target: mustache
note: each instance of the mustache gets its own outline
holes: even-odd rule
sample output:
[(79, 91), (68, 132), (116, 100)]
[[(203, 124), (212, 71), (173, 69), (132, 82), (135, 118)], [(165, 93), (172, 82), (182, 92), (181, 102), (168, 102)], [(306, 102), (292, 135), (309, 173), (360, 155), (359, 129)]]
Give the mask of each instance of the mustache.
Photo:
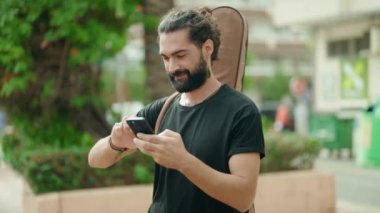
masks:
[(179, 69), (170, 74), (171, 77), (174, 77), (185, 74), (190, 75), (190, 71), (186, 69)]

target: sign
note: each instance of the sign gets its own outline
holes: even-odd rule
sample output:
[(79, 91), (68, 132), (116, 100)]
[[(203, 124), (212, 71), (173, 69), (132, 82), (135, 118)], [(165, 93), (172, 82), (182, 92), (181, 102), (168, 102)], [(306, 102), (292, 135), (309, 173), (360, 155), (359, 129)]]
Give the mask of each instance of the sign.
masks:
[(367, 98), (368, 92), (368, 63), (367, 59), (359, 58), (354, 59), (341, 59), (341, 99), (363, 99)]

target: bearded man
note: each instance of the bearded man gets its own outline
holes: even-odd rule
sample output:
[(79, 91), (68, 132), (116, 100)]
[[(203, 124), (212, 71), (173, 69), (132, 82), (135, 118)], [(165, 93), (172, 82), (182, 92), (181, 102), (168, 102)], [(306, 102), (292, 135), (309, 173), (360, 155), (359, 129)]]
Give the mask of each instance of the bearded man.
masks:
[[(109, 167), (136, 149), (145, 154), (152, 156), (155, 162), (155, 175), (153, 197), (153, 201), (149, 209), (150, 213), (216, 212), (220, 213), (239, 212), (245, 212), (251, 207), (255, 196), (260, 164), (260, 159), (264, 157), (264, 143), (260, 113), (254, 103), (247, 97), (241, 93), (218, 81), (212, 73), (211, 64), (217, 57), (220, 44), (220, 32), (212, 19), (210, 10), (206, 9), (172, 10), (163, 18), (158, 28), (160, 53), (172, 85), (179, 93), (169, 106), (162, 121), (158, 134), (133, 133), (124, 118), (121, 122), (114, 125), (110, 136), (99, 140), (89, 152), (89, 163), (91, 167), (104, 168)], [(137, 117), (144, 117), (153, 128), (166, 99), (162, 98), (150, 104), (137, 113)]]

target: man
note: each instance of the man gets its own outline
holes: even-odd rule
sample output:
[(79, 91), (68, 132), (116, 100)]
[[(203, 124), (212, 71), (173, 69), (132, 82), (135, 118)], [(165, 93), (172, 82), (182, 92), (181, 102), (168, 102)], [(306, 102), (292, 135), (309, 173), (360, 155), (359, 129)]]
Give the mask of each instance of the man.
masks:
[[(255, 195), (260, 162), (260, 158), (264, 157), (264, 143), (260, 115), (255, 105), (249, 98), (219, 82), (212, 73), (211, 68), (212, 61), (216, 60), (220, 43), (220, 32), (212, 21), (210, 11), (203, 9), (201, 10), (174, 10), (164, 17), (158, 28), (160, 53), (173, 87), (180, 93), (173, 101), (168, 109), (162, 122), (158, 135), (151, 135), (139, 133), (136, 137), (131, 131), (124, 119), (113, 127), (111, 135), (98, 141), (89, 153), (89, 164), (94, 167), (105, 168), (113, 164), (129, 153), (137, 149), (153, 158), (156, 164), (155, 173), (153, 202), (148, 211), (153, 213), (160, 212), (243, 212), (248, 210), (252, 205)], [(159, 113), (165, 103), (165, 98), (152, 103), (140, 111), (137, 115), (143, 117), (154, 127)], [(121, 155), (117, 150), (126, 150)]]

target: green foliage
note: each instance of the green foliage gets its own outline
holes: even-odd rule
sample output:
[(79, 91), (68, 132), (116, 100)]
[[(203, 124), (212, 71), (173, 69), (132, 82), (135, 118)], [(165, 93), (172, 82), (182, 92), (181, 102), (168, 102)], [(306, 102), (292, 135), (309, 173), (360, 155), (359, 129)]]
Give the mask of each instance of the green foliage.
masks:
[(157, 26), (158, 26), (160, 21), (160, 17), (159, 16), (151, 15), (146, 15), (144, 18), (144, 26), (146, 30), (155, 31), (157, 30)]
[[(41, 80), (35, 74), (38, 67), (36, 60), (39, 56), (39, 51), (48, 51), (48, 49), (56, 48), (61, 49), (61, 53), (68, 52), (67, 56), (59, 54), (57, 57), (62, 60), (67, 58), (67, 62), (70, 67), (74, 67), (84, 64), (94, 64), (98, 63), (105, 57), (111, 56), (125, 45), (125, 38), (124, 31), (128, 25), (142, 19), (142, 16), (136, 8), (140, 0), (132, 0), (124, 1), (116, 0), (78, 1), (72, 0), (62, 1), (54, 0), (50, 1), (42, 0), (27, 1), (17, 0), (5, 0), (0, 3), (0, 55), (0, 65), (2, 84), (0, 95), (7, 97), (19, 91), (25, 91), (31, 82)], [(58, 66), (65, 66), (66, 61), (62, 61)], [(59, 48), (63, 42), (68, 45), (64, 47)]]
[(320, 142), (311, 138), (303, 137), (291, 132), (276, 133), (274, 132), (267, 132), (265, 136), (266, 157), (261, 161), (261, 172), (270, 172), (291, 170), (310, 169), (313, 167), (314, 159), (318, 156), (320, 149)]
[(262, 115), (261, 116), (263, 131), (266, 132), (270, 131), (273, 127), (273, 120), (271, 120), (268, 116)]
[[(24, 116), (20, 116), (12, 119), (18, 128), (2, 137), (1, 143), (4, 153), (4, 160), (23, 176), (36, 194), (42, 193), (66, 190), (132, 184), (145, 183), (149, 183), (153, 182), (154, 163), (151, 157), (138, 153), (129, 156), (107, 170), (90, 168), (87, 159), (88, 153), (94, 141), (90, 135), (72, 127), (69, 122), (64, 122), (64, 118), (53, 117), (32, 121)], [(36, 135), (33, 139), (27, 136), (32, 134)]]
[(255, 82), (254, 78), (253, 78), (250, 76), (245, 76), (243, 80), (243, 89), (244, 93), (245, 91), (249, 92), (250, 90), (254, 90), (255, 88)]
[(13, 78), (9, 80), (6, 84), (2, 85), (2, 87), (0, 91), (0, 95), (2, 96), (9, 97), (12, 93), (17, 92), (23, 92), (27, 89), (29, 81), (37, 79), (34, 77), (36, 76), (32, 74), (34, 73), (23, 73), (25, 74), (20, 74), (18, 78)]
[[(112, 56), (126, 44), (125, 30), (131, 24), (142, 21), (141, 7), (139, 7), (140, 0), (89, 0), (79, 1), (69, 0), (65, 1), (53, 0), (49, 1), (43, 0), (2, 0), (0, 6), (0, 104), (5, 106), (7, 114), (11, 114), (9, 122), (17, 128), (26, 129), (18, 126), (23, 124), (12, 119), (22, 116), (32, 121), (26, 123), (31, 126), (38, 125), (34, 121), (51, 117), (58, 118), (64, 118), (63, 120), (55, 119), (49, 122), (64, 123), (84, 131), (94, 130), (95, 126), (106, 126), (101, 118), (96, 121), (78, 121), (76, 114), (81, 110), (81, 116), (89, 118), (99, 116), (99, 111), (104, 111), (104, 103), (99, 97), (101, 88), (99, 64), (106, 58)], [(36, 138), (35, 134), (27, 134), (31, 131), (22, 133), (27, 137)], [(104, 130), (93, 137), (104, 135)], [(51, 133), (53, 136), (60, 133)]]
[[(22, 141), (22, 144), (9, 144), (9, 146), (14, 146), (15, 149), (17, 145), (21, 147), (19, 148), (30, 150), (36, 149), (40, 149), (44, 147), (49, 148), (65, 148), (73, 146), (80, 147), (84, 146), (88, 146), (93, 143), (94, 139), (88, 133), (80, 131), (74, 127), (64, 115), (56, 115), (45, 117), (36, 117), (24, 114), (21, 112), (10, 114), (14, 126), (18, 127), (13, 131), (15, 131), (12, 136), (16, 140)], [(33, 137), (29, 136), (33, 135)], [(5, 152), (8, 150), (4, 150)]]
[[(4, 106), (10, 123), (14, 128), (14, 132), (2, 138), (5, 160), (23, 175), (37, 193), (87, 187), (94, 187), (147, 181), (153, 164), (140, 164), (138, 171), (139, 181), (133, 180), (135, 159), (142, 157), (138, 155), (107, 171), (88, 168), (86, 155), (96, 139), (110, 133), (104, 118), (104, 102), (99, 98), (102, 87), (100, 65), (102, 61), (118, 52), (126, 43), (125, 31), (129, 25), (143, 21), (140, 4), (140, 0), (85, 0), (81, 1), (69, 0), (1, 0), (0, 7), (0, 105)], [(142, 165), (148, 168), (143, 172)], [(129, 174), (126, 168), (131, 168)]]
[(138, 163), (134, 168), (134, 176), (135, 180), (139, 183), (152, 183), (154, 179), (154, 173), (148, 168), (144, 165), (140, 163)]
[(87, 158), (89, 146), (79, 147), (71, 147), (63, 149), (45, 148), (33, 150), (19, 150), (23, 146), (13, 147), (8, 146), (15, 143), (15, 138), (8, 136), (4, 138), (3, 143), (7, 151), (5, 157), (6, 161), (17, 171), (22, 174), (36, 194), (58, 191), (78, 189), (132, 184), (141, 183), (151, 183), (154, 169), (154, 165), (153, 160), (149, 157), (140, 153), (136, 153), (127, 157), (112, 167), (107, 169), (93, 169), (88, 166)]
[(145, 82), (146, 74), (145, 69), (144, 71), (141, 65), (136, 68), (139, 68), (133, 71), (129, 70), (128, 73), (130, 73), (127, 78), (126, 81), (128, 81), (128, 89), (130, 93), (131, 99), (135, 101), (139, 101), (143, 103), (145, 103), (147, 99), (147, 96), (145, 88), (145, 84), (142, 84)]
[(289, 82), (291, 77), (285, 75), (281, 72), (276, 72), (276, 73), (273, 77), (263, 80), (261, 92), (262, 90), (262, 96), (264, 100), (279, 100), (285, 95), (289, 93)]

